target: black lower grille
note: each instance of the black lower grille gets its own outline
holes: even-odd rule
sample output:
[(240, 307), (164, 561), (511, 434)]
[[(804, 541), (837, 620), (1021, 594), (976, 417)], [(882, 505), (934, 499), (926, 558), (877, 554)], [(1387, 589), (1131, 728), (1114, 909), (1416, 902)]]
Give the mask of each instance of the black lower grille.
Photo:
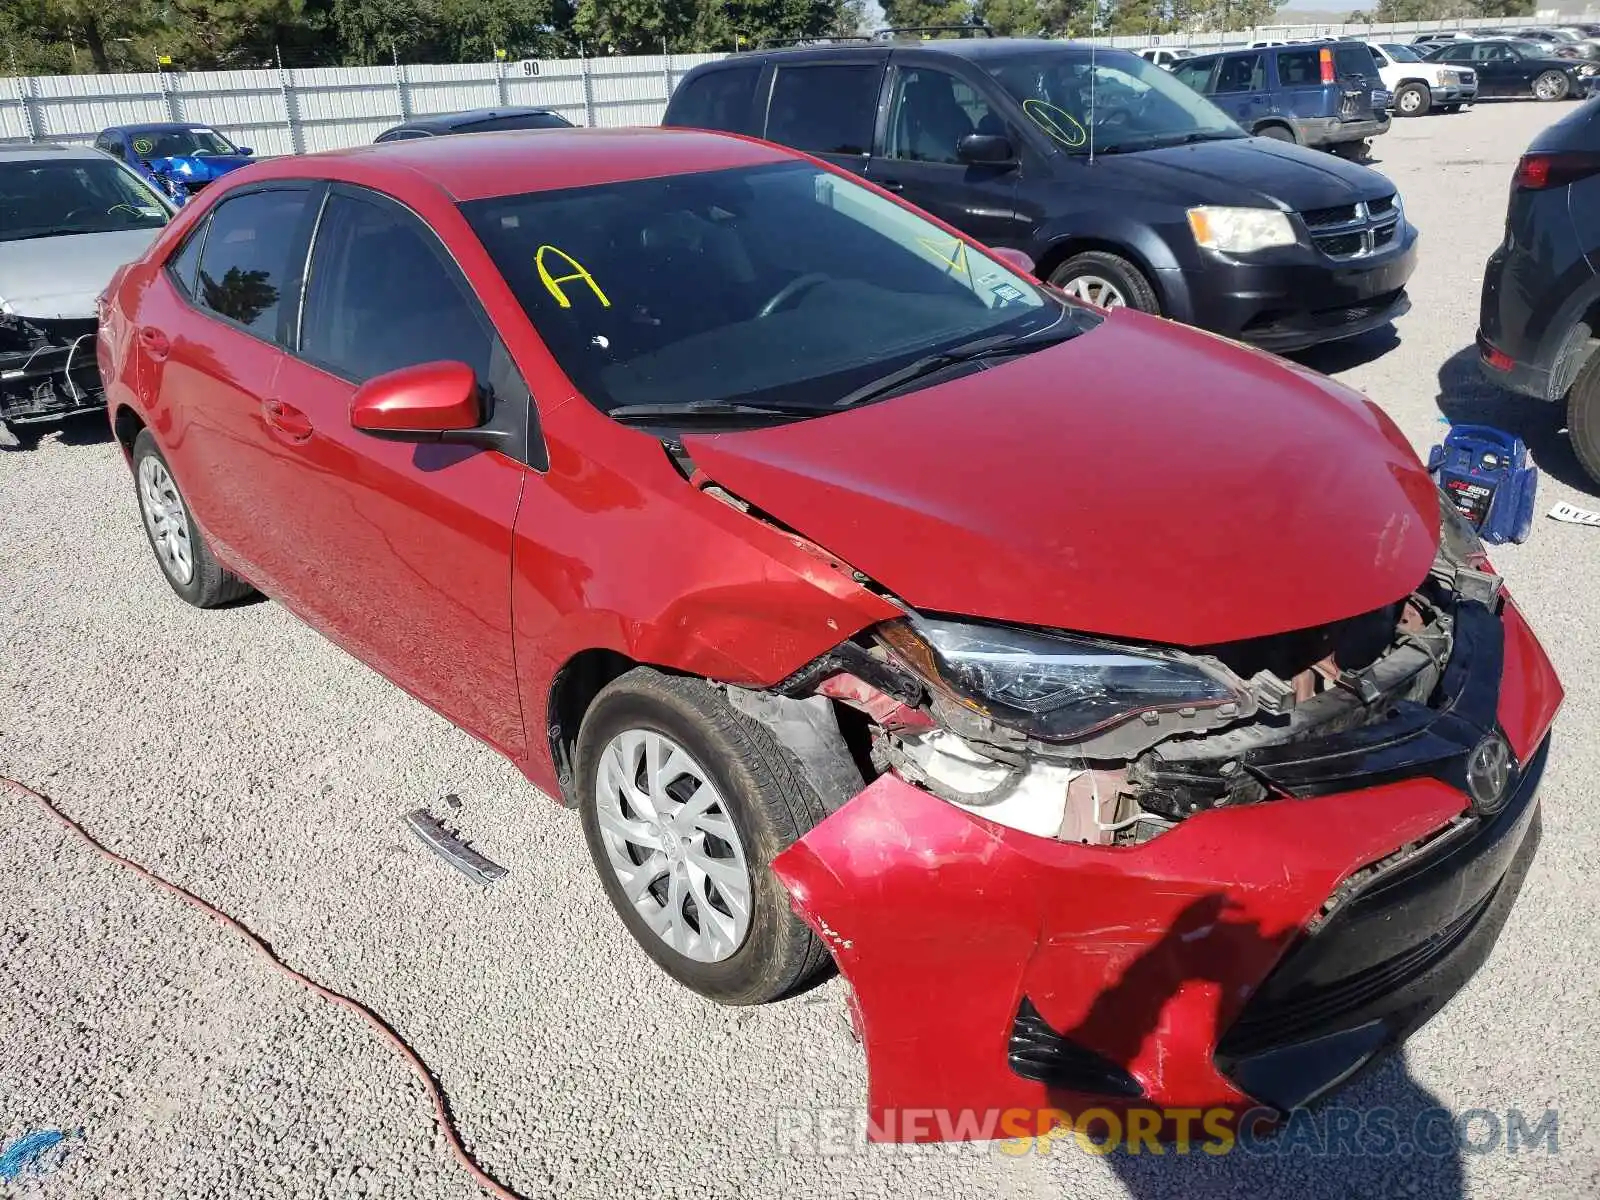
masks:
[(1314, 231), (1320, 227), (1349, 224), (1357, 220), (1359, 216), (1355, 203), (1303, 211), (1302, 217), (1308, 228)]
[(1068, 1091), (1098, 1095), (1138, 1097), (1144, 1094), (1142, 1086), (1123, 1068), (1101, 1055), (1056, 1032), (1025, 996), (1017, 1011), (1008, 1045), (1008, 1061), (1013, 1072), (1024, 1078)]

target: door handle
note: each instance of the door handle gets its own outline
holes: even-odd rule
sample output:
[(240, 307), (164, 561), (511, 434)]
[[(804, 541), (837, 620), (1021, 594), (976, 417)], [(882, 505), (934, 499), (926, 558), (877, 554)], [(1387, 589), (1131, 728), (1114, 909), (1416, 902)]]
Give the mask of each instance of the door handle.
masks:
[(303, 442), (311, 436), (313, 429), (310, 419), (300, 410), (275, 399), (262, 401), (263, 420), (268, 427), (284, 435), (293, 441)]
[(883, 180), (878, 185), (886, 191), (893, 193), (898, 193), (904, 190), (904, 184), (897, 180)]
[(160, 330), (152, 326), (142, 326), (138, 332), (139, 342), (147, 355), (154, 360), (159, 361), (163, 360), (168, 356), (170, 349), (170, 344), (166, 335)]

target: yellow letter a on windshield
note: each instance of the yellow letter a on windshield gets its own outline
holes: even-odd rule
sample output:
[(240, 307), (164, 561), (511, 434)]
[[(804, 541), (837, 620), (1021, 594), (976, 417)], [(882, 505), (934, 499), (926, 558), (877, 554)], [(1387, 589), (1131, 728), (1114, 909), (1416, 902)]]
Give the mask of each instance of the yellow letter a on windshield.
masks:
[[(561, 307), (570, 309), (571, 303), (560, 285), (582, 280), (590, 287), (602, 306), (609, 307), (610, 301), (588, 271), (569, 254), (557, 247), (545, 243), (538, 248), (535, 258), (535, 264), (541, 279), (547, 289), (557, 300)], [(572, 269), (570, 273), (553, 277), (545, 261), (547, 254), (559, 256)]]

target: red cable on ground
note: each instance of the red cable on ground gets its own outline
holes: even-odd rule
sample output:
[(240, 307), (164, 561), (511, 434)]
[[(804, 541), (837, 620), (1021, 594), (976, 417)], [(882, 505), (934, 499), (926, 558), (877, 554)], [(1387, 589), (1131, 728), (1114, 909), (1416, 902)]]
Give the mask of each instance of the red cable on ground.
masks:
[(369, 1024), (406, 1060), (432, 1098), (441, 1130), (454, 1156), (482, 1189), (497, 1200), (529, 1200), (493, 1179), (480, 1165), (464, 1145), (453, 1123), (446, 1096), (423, 1059), (378, 1015), (357, 1000), (323, 986), (281, 960), (265, 942), (235, 918), (134, 861), (107, 848), (46, 797), (13, 780), (0, 778), (0, 786), (20, 799), (31, 799), (48, 815), (104, 857), (133, 871), (244, 938), (270, 965), (319, 996), (357, 1014)]

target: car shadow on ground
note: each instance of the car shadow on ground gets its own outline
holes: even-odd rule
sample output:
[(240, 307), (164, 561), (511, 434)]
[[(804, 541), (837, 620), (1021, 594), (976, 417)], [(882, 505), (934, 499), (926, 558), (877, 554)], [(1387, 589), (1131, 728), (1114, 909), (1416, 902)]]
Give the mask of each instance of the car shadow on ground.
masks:
[(1353, 338), (1326, 343), (1291, 353), (1286, 357), (1325, 374), (1331, 375), (1358, 367), (1375, 360), (1399, 346), (1401, 340), (1392, 323)]
[(1587, 476), (1574, 455), (1566, 430), (1566, 405), (1540, 401), (1501, 389), (1482, 376), (1476, 346), (1467, 346), (1447, 359), (1438, 371), (1437, 407), (1449, 424), (1484, 424), (1515, 435), (1525, 443), (1536, 465), (1549, 477), (1587, 494), (1600, 494), (1600, 489)]
[[(1342, 1200), (1351, 1196), (1401, 1196), (1440, 1200), (1458, 1200), (1466, 1194), (1458, 1118), (1408, 1072), (1403, 1055), (1396, 1054), (1337, 1090), (1326, 1102), (1295, 1111), (1275, 1126), (1253, 1121), (1230, 1148), (1206, 1134), (1202, 1114), (1194, 1113), (1189, 1144), (1170, 1142), (1155, 1154), (1150, 1146), (1124, 1145), (1104, 1155), (1106, 1163), (1135, 1200), (1233, 1200), (1244, 1195)], [(1178, 994), (1198, 986), (1215, 990), (1220, 1023), (1231, 1023), (1239, 1008), (1225, 993), (1238, 976), (1234, 964), (1275, 962), (1299, 935), (1295, 928), (1268, 932), (1240, 916), (1234, 903), (1220, 894), (1199, 896), (1096, 1000), (1082, 1021), (1065, 1035), (1071, 1044), (1093, 1047), (1115, 1063), (1129, 1063), (1167, 1017), (1168, 1005)], [(1069, 1114), (1083, 1109), (1082, 1098), (1063, 1094), (1050, 1101)]]
[(34, 450), (44, 441), (51, 440), (72, 446), (83, 446), (103, 444), (112, 440), (112, 433), (104, 410), (95, 410), (50, 421), (10, 425), (18, 444), (10, 448), (11, 452)]

